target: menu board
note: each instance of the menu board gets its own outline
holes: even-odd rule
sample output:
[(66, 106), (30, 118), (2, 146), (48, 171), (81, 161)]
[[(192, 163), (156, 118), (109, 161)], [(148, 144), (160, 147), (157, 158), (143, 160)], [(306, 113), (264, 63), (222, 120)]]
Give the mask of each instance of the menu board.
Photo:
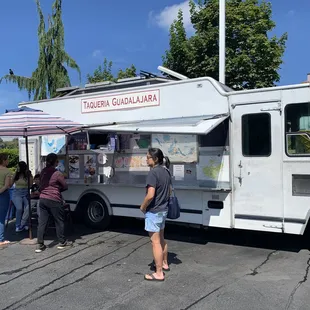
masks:
[(80, 156), (76, 155), (69, 155), (69, 178), (76, 179), (80, 178)]
[(114, 167), (116, 171), (149, 171), (149, 167), (147, 165), (146, 160), (146, 156), (144, 155), (132, 155), (128, 154), (128, 155), (123, 154), (121, 155), (116, 155), (115, 159), (114, 160)]
[(92, 178), (95, 176), (96, 172), (96, 166), (97, 158), (96, 160), (97, 155), (93, 155), (93, 154), (91, 155), (84, 155), (84, 178)]
[(197, 135), (169, 134), (152, 134), (152, 147), (161, 149), (163, 151), (164, 155), (169, 157), (170, 161), (173, 163), (190, 163), (197, 162), (198, 158), (198, 150)]

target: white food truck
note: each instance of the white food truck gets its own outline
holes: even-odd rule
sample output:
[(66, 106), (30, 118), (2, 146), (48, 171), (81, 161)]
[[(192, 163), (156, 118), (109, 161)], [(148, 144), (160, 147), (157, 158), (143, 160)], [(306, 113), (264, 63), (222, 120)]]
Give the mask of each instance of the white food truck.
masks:
[[(310, 83), (240, 91), (235, 91), (209, 77), (191, 79), (175, 74), (179, 80), (147, 75), (131, 79), (86, 85), (82, 88), (77, 87), (60, 89), (58, 98), (19, 104), (85, 124), (85, 128), (79, 134), (63, 137), (39, 137), (30, 140), (30, 165), (36, 174), (42, 167), (42, 159), (51, 151), (58, 152), (62, 168), (67, 177), (69, 189), (63, 196), (71, 206), (91, 227), (106, 229), (112, 216), (144, 218), (139, 208), (145, 194), (145, 181), (149, 169), (146, 165), (146, 154), (149, 147), (159, 147), (170, 159), (174, 186), (181, 205), (181, 217), (173, 222), (199, 225), (203, 227), (216, 227), (299, 234), (303, 234), (309, 222), (310, 194)], [(25, 150), (21, 141), (21, 156)]]

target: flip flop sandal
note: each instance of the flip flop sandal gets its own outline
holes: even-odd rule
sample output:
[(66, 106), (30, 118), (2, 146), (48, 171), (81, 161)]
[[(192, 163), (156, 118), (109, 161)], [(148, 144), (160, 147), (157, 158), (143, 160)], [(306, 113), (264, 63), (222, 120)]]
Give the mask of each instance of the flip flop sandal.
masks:
[[(162, 268), (163, 271), (165, 272), (169, 272), (170, 271), (170, 267), (169, 266), (166, 270), (166, 268)], [(153, 270), (155, 270), (156, 273), (156, 266), (154, 265), (152, 266)]]
[(155, 278), (153, 274), (148, 274), (151, 278), (150, 279), (145, 276), (147, 275), (144, 276), (144, 280), (149, 281), (159, 282), (163, 282), (165, 279), (166, 278), (162, 279), (159, 279)]

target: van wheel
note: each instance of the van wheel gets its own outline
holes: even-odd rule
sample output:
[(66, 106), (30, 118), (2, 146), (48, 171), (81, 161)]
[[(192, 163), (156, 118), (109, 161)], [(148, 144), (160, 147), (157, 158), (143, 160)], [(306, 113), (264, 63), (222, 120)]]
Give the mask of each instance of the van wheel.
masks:
[(103, 230), (109, 226), (111, 218), (108, 211), (106, 204), (103, 199), (99, 196), (95, 194), (91, 194), (84, 197), (79, 204), (81, 204), (82, 217), (85, 225), (91, 228)]

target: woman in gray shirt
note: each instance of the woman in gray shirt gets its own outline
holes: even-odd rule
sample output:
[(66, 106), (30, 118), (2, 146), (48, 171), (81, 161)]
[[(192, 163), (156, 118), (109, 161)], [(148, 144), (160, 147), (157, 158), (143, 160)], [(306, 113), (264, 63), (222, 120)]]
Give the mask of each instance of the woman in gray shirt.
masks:
[(168, 169), (170, 164), (169, 158), (164, 156), (162, 151), (157, 148), (150, 148), (147, 155), (147, 164), (151, 169), (147, 176), (146, 187), (146, 195), (140, 209), (145, 215), (145, 229), (149, 234), (152, 244), (153, 254), (156, 266), (156, 272), (150, 275), (150, 274), (145, 275), (145, 280), (152, 281), (164, 281), (165, 277), (163, 271), (170, 271), (167, 259), (168, 253), (167, 248), (167, 244), (164, 238), (164, 233), (165, 223), (168, 211), (168, 206), (171, 189), (171, 177)]

